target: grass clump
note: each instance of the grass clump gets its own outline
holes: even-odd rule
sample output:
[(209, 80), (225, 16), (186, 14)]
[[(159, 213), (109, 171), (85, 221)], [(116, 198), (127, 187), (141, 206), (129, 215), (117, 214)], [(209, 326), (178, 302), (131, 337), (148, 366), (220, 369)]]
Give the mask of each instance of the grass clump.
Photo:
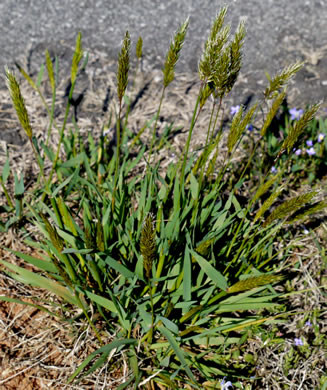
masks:
[[(60, 138), (56, 148), (33, 138), (25, 103), (14, 74), (7, 69), (9, 88), (19, 119), (31, 142), (41, 172), (33, 192), (25, 194), (23, 178), (16, 177), (15, 198), (18, 202), (13, 202), (5, 184), (10, 172), (10, 163), (6, 164), (1, 179), (8, 203), (5, 210), (11, 216), (3, 224), (3, 231), (15, 226), (24, 234), (26, 243), (37, 250), (38, 257), (16, 254), (41, 270), (42, 275), (2, 260), (12, 277), (29, 284), (47, 289), (63, 299), (63, 315), (73, 321), (77, 310), (94, 332), (101, 346), (85, 360), (71, 376), (69, 382), (93, 372), (102, 365), (113, 352), (123, 354), (130, 368), (129, 377), (122, 381), (120, 388), (145, 385), (171, 389), (186, 388), (209, 389), (224, 385), (226, 375), (239, 387), (241, 379), (253, 376), (256, 362), (247, 355), (247, 365), (229, 364), (231, 346), (242, 346), (250, 336), (249, 329), (279, 320), (282, 310), (282, 294), (271, 286), (284, 280), (283, 266), (291, 247), (289, 243), (277, 248), (274, 242), (293, 215), (308, 216), (324, 207), (324, 201), (314, 206), (315, 191), (286, 200), (275, 207), (284, 177), (283, 172), (274, 176), (269, 169), (264, 172), (254, 194), (241, 201), (238, 195), (244, 185), (249, 170), (256, 162), (256, 151), (264, 142), (272, 121), (283, 101), (288, 81), (300, 68), (299, 64), (287, 68), (269, 82), (263, 100), (248, 109), (240, 108), (229, 127), (226, 142), (223, 137), (224, 124), (220, 119), (223, 100), (234, 86), (241, 65), (245, 26), (241, 22), (234, 35), (230, 37), (230, 27), (224, 25), (227, 8), (223, 7), (216, 17), (199, 64), (200, 87), (185, 145), (177, 163), (171, 163), (164, 171), (153, 153), (169, 143), (167, 131), (164, 141), (156, 136), (157, 124), (166, 89), (174, 79), (176, 66), (188, 27), (187, 19), (178, 30), (169, 48), (163, 70), (162, 93), (148, 145), (141, 144), (140, 133), (132, 134), (128, 128), (128, 120), (122, 121), (130, 63), (130, 35), (126, 32), (118, 59), (117, 92), (119, 105), (113, 140), (102, 132), (98, 140), (90, 133), (87, 145), (79, 140), (77, 123), (73, 119), (75, 133), (66, 129), (70, 104), (83, 55), (79, 33), (72, 65), (69, 98), (62, 127), (55, 123), (52, 109), (46, 106), (50, 119), (49, 131), (57, 130)], [(245, 165), (234, 170), (233, 159), (244, 139), (247, 129), (260, 113), (260, 108), (274, 98), (272, 106), (262, 121), (262, 128)], [(317, 111), (319, 105), (314, 105), (293, 125), (273, 157), (274, 166), (287, 156)], [(213, 102), (205, 146), (198, 152), (190, 152), (192, 134), (204, 106), (212, 94)], [(57, 80), (47, 51), (46, 63), (54, 102)], [(142, 57), (142, 40), (138, 40), (137, 59)], [(38, 229), (38, 236), (27, 229), (30, 224)], [(40, 92), (40, 88), (32, 80), (30, 84)], [(218, 164), (218, 155), (223, 154), (223, 162)], [(144, 161), (147, 169), (137, 168)], [(46, 162), (50, 168), (43, 170)]]

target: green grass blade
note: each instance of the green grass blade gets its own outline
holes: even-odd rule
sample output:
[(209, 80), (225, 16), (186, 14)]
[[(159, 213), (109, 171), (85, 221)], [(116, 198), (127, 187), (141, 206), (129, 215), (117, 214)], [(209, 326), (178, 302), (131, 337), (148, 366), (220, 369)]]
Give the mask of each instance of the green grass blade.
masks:
[(84, 291), (84, 292), (91, 300), (110, 311), (114, 313), (118, 313), (117, 309), (114, 303), (110, 300), (106, 298), (100, 296), (89, 291)]
[[(98, 354), (101, 354), (101, 357), (106, 356), (106, 358), (109, 354), (111, 350), (118, 348), (125, 345), (136, 344), (137, 342), (136, 340), (132, 339), (119, 339), (121, 340), (116, 340), (111, 343), (104, 346), (90, 354), (72, 375), (68, 378), (68, 383), (71, 383), (73, 380)], [(99, 365), (96, 362), (87, 372), (85, 375), (87, 375), (93, 372)]]
[(4, 296), (0, 296), (0, 301), (2, 301), (20, 304), (27, 306), (30, 306), (37, 309), (45, 312), (53, 316), (60, 318), (60, 316), (56, 313), (54, 313), (50, 311), (44, 307), (40, 305), (35, 304), (28, 302), (23, 301), (16, 299)]
[(187, 247), (185, 252), (184, 259), (184, 264), (183, 271), (184, 269), (183, 282), (183, 299), (186, 301), (190, 301), (191, 299), (192, 277), (191, 272), (191, 262), (190, 253), (188, 247)]
[(10, 161), (8, 156), (6, 160), (6, 161), (3, 167), (2, 174), (2, 180), (4, 184), (7, 180), (9, 176), (10, 172)]
[(6, 267), (12, 270), (19, 275), (13, 275), (15, 278), (23, 283), (39, 287), (52, 292), (58, 296), (62, 297), (64, 299), (68, 302), (74, 305), (79, 307), (78, 302), (73, 293), (72, 293), (65, 287), (56, 282), (15, 265), (9, 263), (3, 260), (0, 260)]
[(16, 256), (35, 266), (44, 271), (51, 273), (57, 273), (57, 270), (54, 264), (42, 258), (43, 259), (36, 258), (32, 256), (16, 251), (15, 251), (8, 248), (5, 249), (12, 253)]
[(134, 273), (130, 271), (124, 266), (109, 256), (107, 256), (104, 261), (107, 264), (112, 268), (116, 270), (117, 272), (121, 274), (125, 277), (128, 278), (132, 278), (134, 277)]
[(37, 88), (39, 88), (41, 84), (44, 72), (45, 66), (44, 68), (44, 64), (42, 64), (40, 68), (40, 70), (38, 74), (36, 84)]
[(206, 274), (217, 286), (218, 287), (224, 291), (226, 291), (228, 287), (227, 282), (223, 275), (210, 264), (210, 263), (197, 253), (195, 251), (191, 250), (191, 254), (194, 259), (195, 259)]
[(197, 384), (196, 380), (193, 374), (190, 369), (188, 364), (184, 357), (184, 352), (181, 350), (172, 334), (169, 330), (164, 327), (159, 327), (158, 329), (168, 341), (173, 349), (177, 357), (181, 363), (183, 368), (186, 372), (189, 377), (194, 383), (195, 384)]

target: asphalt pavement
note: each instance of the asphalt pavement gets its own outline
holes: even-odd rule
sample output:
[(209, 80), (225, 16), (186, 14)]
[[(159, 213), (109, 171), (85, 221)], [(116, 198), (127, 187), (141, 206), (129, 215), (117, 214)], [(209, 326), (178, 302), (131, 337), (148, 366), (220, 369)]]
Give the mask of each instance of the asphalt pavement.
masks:
[(224, 4), (229, 5), (228, 19), (234, 29), (242, 18), (246, 21), (247, 35), (244, 52), (243, 78), (253, 85), (253, 89), (266, 85), (265, 72), (273, 74), (281, 68), (298, 60), (306, 61), (305, 68), (298, 77), (295, 96), (299, 104), (324, 100), (327, 92), (327, 0), (230, 0), (225, 2), (208, 0), (169, 0), (163, 1), (153, 0), (121, 1), (99, 0), (0, 0), (0, 68), (26, 58), (29, 72), (37, 69), (42, 61), (45, 48), (49, 48), (53, 54), (59, 54), (63, 63), (69, 63), (78, 31), (82, 32), (83, 46), (90, 51), (100, 51), (108, 57), (108, 61), (115, 60), (125, 31), (129, 29), (134, 45), (140, 35), (143, 37), (145, 62), (148, 70), (161, 67), (171, 38), (178, 27), (189, 15), (190, 26), (177, 70), (181, 72), (196, 72), (202, 49), (212, 22), (220, 7)]

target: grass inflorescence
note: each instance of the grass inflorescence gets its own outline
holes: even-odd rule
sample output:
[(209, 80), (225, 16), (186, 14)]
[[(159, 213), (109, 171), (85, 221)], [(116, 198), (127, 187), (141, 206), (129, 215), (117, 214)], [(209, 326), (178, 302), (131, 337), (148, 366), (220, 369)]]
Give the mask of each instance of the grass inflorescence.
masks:
[[(310, 106), (297, 121), (289, 124), (284, 138), (271, 145), (271, 125), (285, 99), (288, 82), (303, 65), (298, 63), (285, 69), (269, 81), (262, 100), (248, 108), (238, 107), (229, 125), (219, 120), (224, 100), (234, 86), (241, 68), (245, 26), (241, 21), (233, 36), (230, 25), (224, 26), (228, 7), (223, 7), (215, 18), (199, 64), (200, 87), (184, 147), (177, 161), (162, 169), (154, 152), (170, 144), (168, 130), (162, 138), (157, 137), (157, 125), (166, 90), (175, 78), (175, 67), (185, 40), (189, 22), (188, 18), (175, 34), (168, 50), (163, 70), (162, 93), (146, 145), (141, 142), (140, 133), (132, 134), (127, 119), (122, 121), (128, 91), (131, 39), (127, 31), (118, 58), (117, 81), (118, 108), (113, 138), (102, 131), (99, 139), (89, 133), (87, 147), (80, 139), (77, 125), (73, 115), (74, 130), (67, 131), (66, 125), (72, 96), (83, 58), (81, 35), (77, 38), (71, 71), (71, 86), (64, 120), (61, 127), (54, 120), (53, 108), (48, 107), (39, 86), (20, 68), (30, 85), (38, 91), (49, 115), (48, 142), (52, 131), (58, 131), (59, 141), (56, 146), (34, 139), (26, 107), (15, 75), (7, 69), (8, 87), (20, 122), (32, 146), (43, 181), (37, 180), (34, 190), (24, 193), (24, 181), (15, 174), (14, 203), (5, 184), (13, 167), (7, 162), (0, 180), (7, 200), (6, 211), (9, 216), (1, 226), (4, 232), (14, 227), (21, 230), (28, 242), (38, 253), (37, 257), (16, 254), (39, 268), (42, 275), (2, 260), (12, 277), (29, 284), (47, 289), (62, 299), (62, 312), (74, 322), (73, 313), (77, 308), (98, 339), (100, 348), (90, 355), (69, 378), (69, 383), (95, 371), (114, 353), (122, 353), (129, 368), (128, 378), (122, 378), (119, 389), (142, 385), (171, 389), (186, 388), (209, 389), (226, 386), (226, 375), (236, 386), (241, 387), (241, 380), (256, 376), (256, 362), (247, 355), (242, 366), (230, 358), (232, 352), (246, 344), (252, 332), (263, 332), (265, 325), (282, 321), (287, 296), (279, 291), (287, 276), (286, 260), (297, 242), (284, 240), (278, 245), (289, 225), (323, 210), (327, 203), (323, 198), (315, 202), (318, 192), (314, 190), (295, 196), (283, 194), (292, 182), (286, 173), (294, 151), (317, 112), (319, 105)], [(205, 145), (201, 150), (191, 151), (192, 135), (205, 105), (209, 105), (211, 95), (213, 100)], [(242, 146), (250, 147), (246, 141), (251, 123), (255, 123), (257, 133), (246, 159), (237, 165), (233, 160)], [(45, 59), (53, 101), (56, 97), (57, 77), (48, 50)], [(136, 47), (136, 60), (141, 61), (143, 42), (139, 37)], [(267, 164), (258, 163), (259, 152), (267, 152)], [(256, 186), (243, 197), (239, 196), (249, 182)], [(27, 229), (28, 224), (34, 226), (39, 232), (37, 237)], [(275, 166), (280, 166), (280, 173), (274, 174)], [(143, 162), (146, 169), (136, 169)]]

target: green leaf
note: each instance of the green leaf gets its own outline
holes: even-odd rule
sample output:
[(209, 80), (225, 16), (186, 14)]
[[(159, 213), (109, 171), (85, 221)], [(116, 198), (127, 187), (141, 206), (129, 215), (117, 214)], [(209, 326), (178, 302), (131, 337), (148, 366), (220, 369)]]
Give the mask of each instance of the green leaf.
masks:
[(190, 301), (191, 299), (192, 277), (191, 272), (191, 264), (190, 253), (188, 247), (186, 247), (186, 249), (184, 257), (184, 265), (183, 269), (184, 273), (183, 278), (183, 299), (186, 301)]
[(195, 201), (198, 198), (199, 184), (196, 179), (191, 170), (190, 175), (190, 188), (192, 197)]
[(225, 210), (229, 210), (231, 206), (233, 197), (233, 193), (230, 193), (229, 197), (226, 203), (224, 208)]
[(122, 390), (126, 389), (134, 380), (135, 378), (134, 374), (133, 376), (131, 376), (128, 380), (117, 387), (117, 390)]
[(171, 216), (171, 220), (166, 224), (165, 229), (166, 236), (167, 240), (173, 241), (176, 235), (176, 237), (178, 236), (179, 228), (179, 224), (180, 218), (179, 211), (177, 211)]
[(6, 248), (6, 250), (7, 250), (12, 253), (16, 256), (21, 258), (27, 262), (35, 266), (44, 271), (51, 273), (57, 273), (57, 269), (54, 264), (44, 259), (42, 259), (36, 258), (26, 254)]
[(103, 211), (105, 210), (104, 214), (102, 220), (102, 225), (105, 226), (109, 225), (109, 217), (111, 214), (111, 204), (109, 204), (108, 203), (106, 210), (104, 205), (103, 210)]
[(181, 363), (182, 364), (182, 368), (185, 370), (189, 377), (194, 383), (195, 384), (197, 384), (196, 380), (191, 371), (188, 364), (185, 359), (184, 357), (184, 353), (179, 347), (175, 339), (169, 330), (164, 327), (158, 327), (158, 329), (168, 341), (173, 349), (177, 357)]
[(127, 176), (128, 173), (134, 169), (137, 164), (139, 164), (139, 162), (143, 156), (146, 149), (146, 148), (144, 145), (139, 152), (136, 158), (134, 158), (130, 161), (128, 161), (128, 163), (125, 174)]
[(116, 270), (116, 271), (124, 276), (124, 277), (128, 278), (132, 278), (136, 275), (133, 272), (129, 271), (126, 267), (115, 260), (112, 258), (113, 257), (107, 256), (104, 261), (112, 268)]
[(24, 182), (23, 173), (19, 179), (17, 175), (16, 172), (14, 176), (15, 188), (15, 196), (19, 196), (24, 194)]
[(118, 313), (118, 311), (114, 303), (110, 300), (106, 298), (100, 296), (89, 291), (84, 291), (85, 294), (94, 302), (114, 313)]
[(2, 180), (4, 184), (7, 180), (9, 176), (10, 172), (10, 166), (9, 157), (7, 157), (6, 161), (3, 167), (2, 176)]
[(174, 187), (173, 198), (173, 209), (175, 214), (179, 214), (180, 208), (180, 181), (178, 176), (176, 176)]
[(40, 70), (37, 77), (36, 86), (39, 88), (41, 84), (43, 76), (44, 70), (44, 64), (42, 64), (40, 68)]
[(225, 304), (220, 305), (218, 306), (220, 307), (215, 310), (215, 314), (221, 313), (225, 313), (229, 312), (232, 313), (238, 311), (252, 310), (267, 309), (272, 309), (279, 305), (277, 303), (265, 302), (252, 302), (242, 301), (236, 304), (225, 305)]
[(16, 299), (4, 296), (0, 296), (0, 301), (4, 301), (9, 302), (20, 304), (33, 307), (48, 313), (49, 314), (59, 318), (61, 317), (57, 314), (50, 311), (44, 307), (40, 305), (35, 304), (28, 302), (23, 301)]
[(57, 164), (57, 166), (63, 168), (67, 168), (71, 167), (76, 168), (77, 165), (79, 165), (84, 162), (85, 158), (85, 153), (83, 152), (77, 155), (77, 156), (72, 158), (65, 162), (60, 164)]
[(219, 229), (221, 229), (225, 221), (227, 215), (227, 211), (223, 211), (219, 216), (216, 221), (212, 229), (213, 231)]
[(140, 373), (139, 372), (138, 362), (137, 355), (135, 351), (133, 344), (129, 349), (127, 353), (127, 354), (129, 361), (129, 365), (130, 367), (133, 371), (136, 378), (138, 378)]
[(53, 191), (52, 196), (53, 197), (55, 198), (61, 189), (65, 187), (71, 180), (74, 176), (75, 172), (71, 175), (65, 180)]
[(41, 140), (40, 144), (46, 155), (52, 163), (54, 161), (55, 157), (55, 153), (42, 141)]
[(72, 253), (87, 254), (92, 252), (94, 250), (92, 249), (81, 249), (67, 248), (69, 249), (65, 249), (60, 253), (68, 254)]
[(19, 275), (12, 275), (15, 279), (20, 281), (23, 283), (43, 288), (46, 290), (50, 291), (66, 300), (68, 302), (74, 305), (79, 307), (78, 301), (76, 299), (73, 293), (68, 290), (67, 288), (52, 280), (48, 278), (46, 278), (27, 270), (13, 264), (11, 264), (1, 259), (0, 262), (4, 264), (7, 268), (11, 269)]
[(119, 339), (121, 340), (116, 340), (111, 343), (106, 345), (102, 347), (90, 354), (72, 375), (68, 378), (68, 383), (71, 383), (76, 376), (98, 355), (101, 354), (101, 356), (85, 374), (84, 377), (90, 374), (103, 364), (107, 358), (111, 350), (118, 348), (124, 345), (135, 344), (138, 342), (133, 339)]
[(221, 289), (225, 291), (227, 290), (228, 286), (226, 281), (223, 275), (210, 264), (210, 263), (197, 253), (192, 250), (190, 251), (192, 256), (198, 263), (207, 276)]
[(159, 316), (158, 317), (166, 327), (168, 329), (176, 335), (178, 335), (179, 331), (179, 329), (177, 325), (173, 322), (165, 317)]
[(234, 206), (237, 213), (238, 213), (237, 215), (241, 218), (245, 218), (244, 210), (243, 210), (238, 201), (236, 197), (234, 195), (232, 198), (232, 202)]
[(161, 202), (166, 196), (167, 194), (167, 185), (164, 183), (163, 183), (158, 193), (158, 197)]

